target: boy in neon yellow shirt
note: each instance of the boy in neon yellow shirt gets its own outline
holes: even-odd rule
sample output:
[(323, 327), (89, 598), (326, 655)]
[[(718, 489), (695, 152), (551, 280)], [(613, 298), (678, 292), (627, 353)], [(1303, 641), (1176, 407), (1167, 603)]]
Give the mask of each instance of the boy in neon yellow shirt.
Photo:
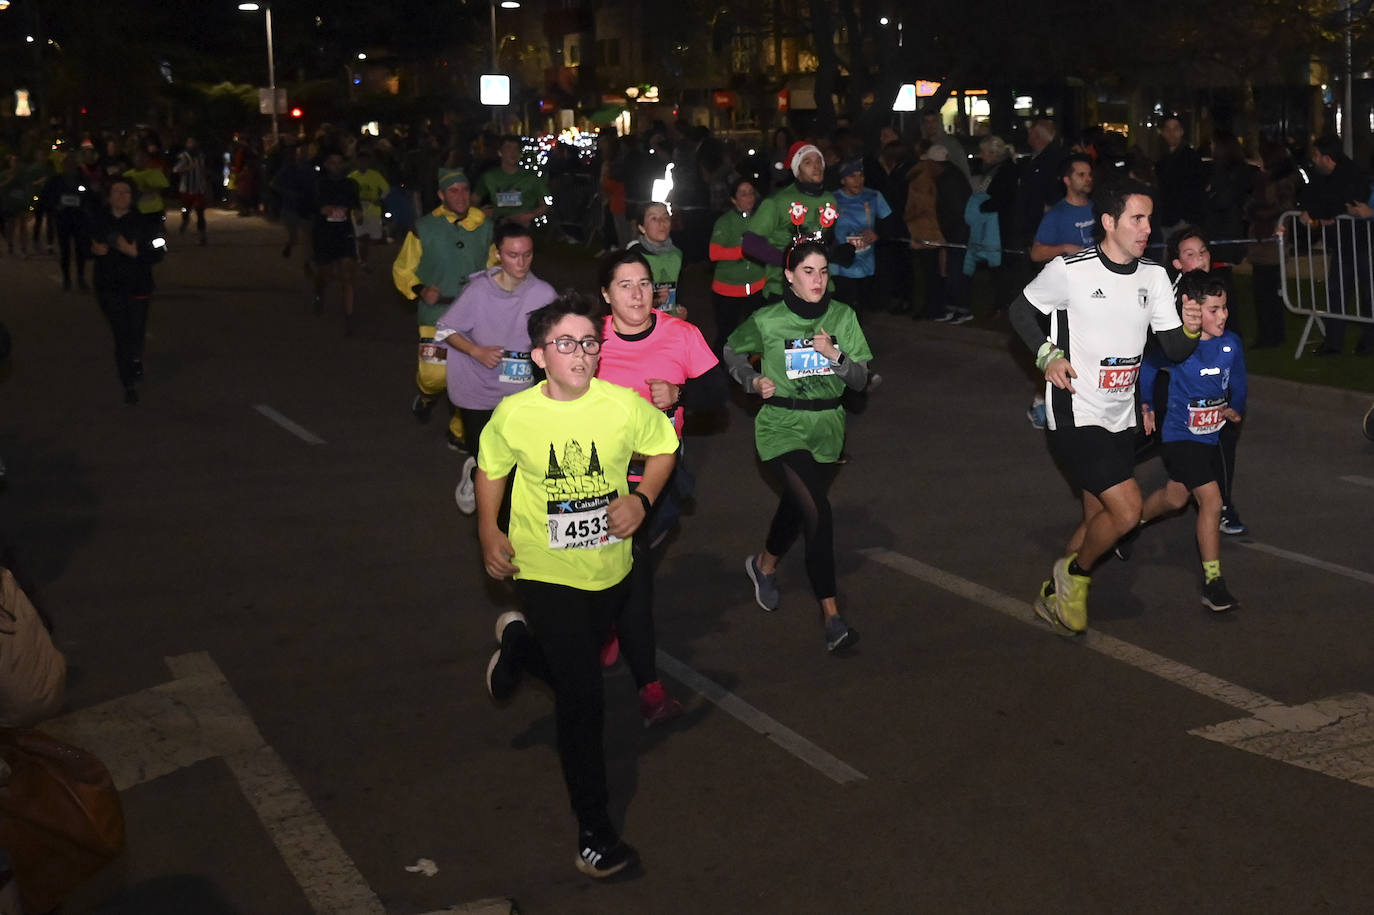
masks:
[[(531, 358), (548, 380), (502, 400), (481, 435), (476, 483), (479, 537), (486, 571), (495, 579), (513, 578), (523, 611), (504, 612), (497, 620), (499, 647), (488, 666), (487, 685), (493, 699), (509, 698), (525, 671), (547, 681), (554, 691), (558, 754), (579, 828), (578, 870), (595, 878), (608, 877), (637, 864), (637, 852), (620, 838), (609, 820), (603, 739), (604, 700), (599, 651), (628, 594), (632, 538), (674, 469), (677, 438), (669, 418), (634, 391), (595, 379), (601, 344), (595, 305), (576, 293), (568, 293), (529, 315)], [(500, 530), (497, 519), (508, 475), (518, 468), (512, 487), (509, 536)], [(642, 481), (632, 494), (625, 479), (630, 459), (646, 454)]]

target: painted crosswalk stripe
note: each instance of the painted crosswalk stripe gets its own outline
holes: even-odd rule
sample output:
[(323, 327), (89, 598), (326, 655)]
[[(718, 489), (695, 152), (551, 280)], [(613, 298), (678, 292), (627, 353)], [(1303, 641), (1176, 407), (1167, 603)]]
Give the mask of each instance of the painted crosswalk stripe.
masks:
[(288, 418), (268, 405), (258, 404), (253, 407), (256, 411), (292, 434), (309, 444), (325, 444), (324, 440)]
[(693, 690), (745, 725), (819, 771), (837, 783), (844, 784), (868, 779), (866, 775), (822, 749), (811, 741), (785, 726), (718, 684), (659, 649), (656, 656), (659, 669)]
[(1374, 487), (1374, 478), (1356, 475), (1347, 475), (1339, 478), (1341, 480), (1356, 485), (1370, 487)]

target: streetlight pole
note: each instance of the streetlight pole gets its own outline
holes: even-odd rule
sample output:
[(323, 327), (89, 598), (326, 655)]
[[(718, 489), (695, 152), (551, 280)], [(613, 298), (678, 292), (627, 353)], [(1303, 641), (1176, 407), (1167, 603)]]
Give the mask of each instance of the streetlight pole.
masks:
[(277, 93), (275, 78), (275, 63), (273, 41), (272, 12), (270, 3), (263, 5), (253, 2), (243, 2), (238, 5), (238, 10), (252, 12), (263, 8), (265, 12), (266, 35), (268, 56), (269, 78), (269, 90), (271, 113), (272, 137), (275, 146), (279, 141)]
[[(499, 46), (497, 42), (497, 24), (496, 13), (498, 0), (494, 0), (490, 0), (490, 21), (492, 57), (492, 72), (497, 73), (499, 66)], [(519, 0), (499, 0), (500, 8), (508, 10), (515, 10), (521, 7)]]
[(272, 13), (271, 4), (267, 3), (265, 10), (266, 36), (267, 41), (269, 72), (269, 90), (271, 98), (271, 118), (273, 142), (275, 147), (279, 142), (278, 117), (278, 103), (275, 76), (275, 62), (273, 42)]

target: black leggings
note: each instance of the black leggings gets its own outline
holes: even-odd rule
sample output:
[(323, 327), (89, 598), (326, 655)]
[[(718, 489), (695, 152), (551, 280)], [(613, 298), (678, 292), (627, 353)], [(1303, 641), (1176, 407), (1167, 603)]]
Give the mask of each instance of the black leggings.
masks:
[[(629, 593), (616, 624), (621, 653), (639, 689), (659, 679), (656, 664), (656, 633), (654, 621), (654, 578), (663, 540), (675, 526), (681, 510), (675, 486), (677, 474), (684, 472), (680, 461), (653, 507), (635, 534), (633, 541), (633, 567), (628, 577)], [(638, 483), (631, 483), (632, 491), (637, 488)]]
[(59, 249), (59, 261), (65, 289), (70, 287), (72, 254), (75, 253), (77, 276), (81, 286), (85, 286), (85, 265), (88, 255), (89, 241), (82, 225), (78, 220), (66, 219), (59, 217), (57, 221), (57, 230)]
[(835, 473), (835, 465), (818, 463), (809, 452), (797, 449), (767, 461), (766, 465), (781, 487), (782, 497), (769, 528), (765, 548), (771, 555), (782, 556), (801, 533), (804, 537), (806, 568), (815, 598), (822, 600), (836, 596), (832, 516), (827, 494)]
[[(479, 445), (481, 433), (492, 417), (494, 410), (479, 410), (458, 407), (458, 411), (463, 423), (465, 444), (469, 455), (476, 460), (479, 455)], [(497, 521), (499, 529), (508, 534), (515, 469), (506, 478), (504, 494), (498, 513)], [(471, 478), (475, 481), (476, 467), (474, 467)]]

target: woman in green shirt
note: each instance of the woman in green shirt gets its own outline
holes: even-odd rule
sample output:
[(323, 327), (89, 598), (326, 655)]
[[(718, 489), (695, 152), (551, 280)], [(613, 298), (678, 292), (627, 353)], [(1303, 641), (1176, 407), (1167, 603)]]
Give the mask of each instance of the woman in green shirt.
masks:
[[(777, 562), (800, 534), (805, 537), (807, 574), (822, 611), (825, 642), (831, 652), (853, 645), (858, 636), (837, 610), (831, 507), (827, 497), (845, 436), (845, 415), (840, 398), (846, 388), (859, 392), (867, 384), (872, 353), (853, 309), (832, 299), (827, 290), (830, 270), (824, 245), (803, 241), (785, 253), (783, 297), (748, 316), (729, 337), (722, 357), (730, 373), (746, 390), (764, 399), (754, 423), (757, 452), (783, 492), (762, 552), (748, 557), (745, 564), (758, 604), (767, 611), (777, 610), (779, 595), (776, 577)], [(747, 360), (750, 353), (760, 354), (759, 372)]]
[(677, 288), (683, 261), (682, 251), (671, 240), (671, 217), (666, 204), (659, 202), (646, 203), (638, 222), (639, 235), (630, 247), (639, 248), (650, 265), (654, 290), (654, 307), (666, 313), (685, 320), (688, 310), (677, 302)]
[(745, 257), (742, 248), (743, 233), (752, 227), (750, 219), (757, 204), (758, 194), (752, 178), (746, 176), (735, 180), (730, 193), (731, 208), (716, 221), (710, 240), (709, 257), (715, 263), (712, 292), (716, 331), (713, 347), (717, 353), (722, 352), (726, 338), (747, 316), (762, 305), (765, 274), (762, 264)]

